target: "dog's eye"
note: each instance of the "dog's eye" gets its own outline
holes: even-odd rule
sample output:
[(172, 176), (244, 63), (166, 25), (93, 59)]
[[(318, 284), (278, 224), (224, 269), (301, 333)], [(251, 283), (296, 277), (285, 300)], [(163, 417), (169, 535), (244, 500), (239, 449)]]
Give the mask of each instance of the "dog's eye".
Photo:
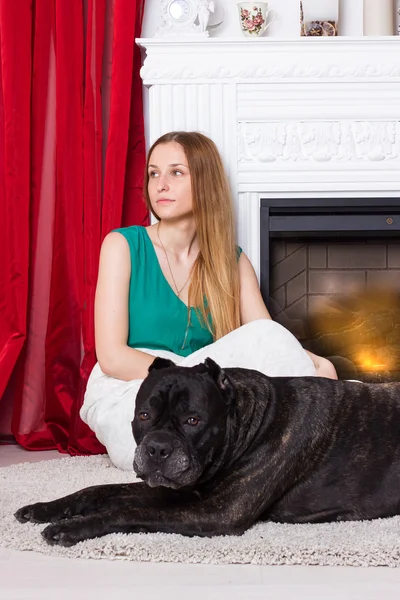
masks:
[(192, 426), (197, 426), (199, 422), (199, 419), (196, 417), (191, 417), (187, 419), (187, 423)]
[(147, 421), (149, 418), (149, 413), (143, 412), (141, 413), (139, 413), (139, 420), (143, 421)]

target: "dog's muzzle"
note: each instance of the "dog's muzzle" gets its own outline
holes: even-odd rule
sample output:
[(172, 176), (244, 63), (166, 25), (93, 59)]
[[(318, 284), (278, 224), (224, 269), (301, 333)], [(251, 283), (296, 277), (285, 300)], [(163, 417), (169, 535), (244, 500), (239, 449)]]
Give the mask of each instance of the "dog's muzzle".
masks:
[(201, 471), (200, 465), (190, 457), (189, 453), (183, 446), (179, 439), (165, 432), (155, 432), (146, 436), (135, 451), (133, 467), (138, 477), (142, 479), (151, 487), (162, 486), (174, 488), (179, 488), (190, 484), (194, 482)]

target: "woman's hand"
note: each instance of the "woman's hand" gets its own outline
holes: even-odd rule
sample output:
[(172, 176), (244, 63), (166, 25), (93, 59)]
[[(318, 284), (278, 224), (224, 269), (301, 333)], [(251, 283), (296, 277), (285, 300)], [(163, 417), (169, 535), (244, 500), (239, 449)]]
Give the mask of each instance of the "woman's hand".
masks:
[(314, 354), (306, 350), (307, 353), (313, 362), (316, 370), (315, 376), (328, 378), (337, 380), (338, 378), (334, 365), (327, 359)]

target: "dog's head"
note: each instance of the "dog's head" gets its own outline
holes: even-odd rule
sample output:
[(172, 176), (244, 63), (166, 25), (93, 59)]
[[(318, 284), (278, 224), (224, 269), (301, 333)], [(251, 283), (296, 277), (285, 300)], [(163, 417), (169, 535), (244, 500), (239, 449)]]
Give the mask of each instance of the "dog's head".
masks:
[(204, 363), (191, 368), (176, 366), (172, 361), (156, 358), (149, 369), (149, 374), (143, 382), (137, 395), (135, 414), (132, 424), (133, 435), (137, 444), (134, 461), (134, 470), (150, 487), (163, 486), (175, 489), (194, 485), (212, 465), (214, 471), (221, 460), (226, 436), (229, 416), (235, 401), (235, 387), (226, 374), (212, 359), (206, 359)]

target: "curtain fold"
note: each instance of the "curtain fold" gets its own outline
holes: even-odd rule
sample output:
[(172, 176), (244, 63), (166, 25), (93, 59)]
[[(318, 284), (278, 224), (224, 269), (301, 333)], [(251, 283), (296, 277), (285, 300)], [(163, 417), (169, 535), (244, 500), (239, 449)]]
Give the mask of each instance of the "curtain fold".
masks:
[[(73, 454), (105, 452), (103, 447), (78, 416), (89, 374), (96, 361), (94, 343), (94, 298), (101, 241), (109, 231), (124, 224), (146, 224), (148, 218), (141, 191), (145, 157), (141, 83), (139, 78), (140, 54), (133, 40), (140, 35), (144, 0), (20, 0), (16, 2), (0, 0), (0, 228), (0, 397), (13, 374), (15, 383), (12, 431), (18, 442), (28, 449), (56, 449)], [(112, 40), (111, 81), (105, 81), (110, 70), (104, 67), (106, 37)], [(104, 90), (110, 89), (110, 97), (105, 97)], [(123, 215), (129, 215), (129, 221), (123, 222)]]
[[(30, 2), (19, 3), (2, 0), (0, 4), (0, 46), (1, 50), (0, 73), (0, 133), (1, 137), (0, 150), (0, 224), (1, 230), (0, 245), (0, 396), (2, 395), (26, 340), (26, 323), (28, 276), (30, 188), (30, 138), (29, 134), (30, 126), (31, 50), (32, 22)], [(18, 39), (14, 36), (18, 30)]]

